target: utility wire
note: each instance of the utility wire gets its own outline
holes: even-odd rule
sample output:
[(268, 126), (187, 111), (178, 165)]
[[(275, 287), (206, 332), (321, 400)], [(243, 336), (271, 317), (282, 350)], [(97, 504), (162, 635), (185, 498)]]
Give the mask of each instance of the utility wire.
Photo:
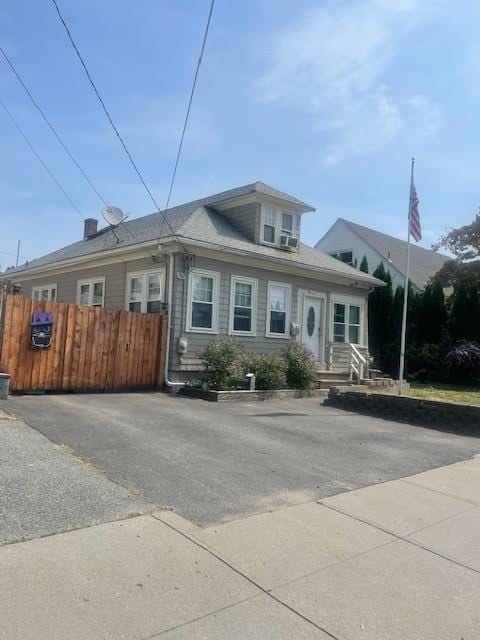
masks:
[(109, 206), (105, 200), (81, 166), (75, 158), (54, 127), (38, 103), (35, 99), (4, 50), (0, 45), (0, 52), (23, 88), (31, 101), (47, 125), (69, 157), (78, 169), (86, 181), (105, 206)]
[[(170, 184), (167, 198), (164, 210), (167, 211), (170, 203), (170, 200), (174, 185), (186, 131), (189, 119), (192, 104), (198, 77), (208, 36), (215, 0), (211, 0), (211, 2), (204, 34), (199, 57), (196, 67), (192, 86), (190, 94), (182, 131), (178, 148), (175, 162)], [(165, 217), (164, 215), (160, 231), (160, 238), (162, 233)]]
[(70, 30), (63, 17), (56, 0), (52, 0), (59, 18), (66, 32), (72, 46), (84, 70), (96, 96), (97, 97), (108, 120), (111, 126), (122, 146), (131, 164), (150, 198), (157, 210), (160, 210), (160, 208), (144, 179), (115, 124), (95, 84), (83, 58), (71, 34)]
[[(72, 46), (83, 68), (93, 90), (98, 99), (107, 118), (114, 132), (121, 144), (131, 164), (158, 212), (162, 212), (161, 208), (153, 195), (128, 149), (111, 116), (95, 84), (83, 58), (75, 42), (68, 26), (62, 14), (58, 5), (57, 0), (52, 0), (58, 16), (66, 32)], [(162, 223), (161, 231), (164, 225), (166, 223), (172, 234), (176, 237), (176, 233), (169, 221), (166, 214), (174, 184), (190, 112), (197, 79), (205, 47), (212, 15), (215, 0), (211, 0), (211, 4), (204, 36), (202, 44), (200, 56), (198, 61), (184, 125), (178, 150), (167, 200), (167, 205), (163, 211)]]
[(14, 117), (1, 98), (0, 99), (0, 104), (3, 108), (20, 134), (23, 138), (25, 142), (40, 162), (46, 171), (75, 211), (77, 212), (82, 219), (84, 219), (84, 217), (80, 210), (75, 204), (60, 183), (53, 173), (49, 168), (39, 153), (30, 141)]

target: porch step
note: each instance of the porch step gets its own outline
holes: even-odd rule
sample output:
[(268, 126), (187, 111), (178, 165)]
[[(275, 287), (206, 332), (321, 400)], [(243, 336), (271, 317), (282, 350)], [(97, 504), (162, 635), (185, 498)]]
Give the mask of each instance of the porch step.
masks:
[(317, 379), (317, 388), (322, 389), (328, 389), (339, 386), (343, 388), (344, 387), (351, 387), (355, 383), (348, 378), (342, 378), (340, 379)]
[(344, 386), (348, 386), (352, 385), (352, 381), (350, 379), (350, 375), (347, 370), (337, 369), (331, 370), (317, 370), (317, 387), (321, 389), (326, 389), (339, 385)]
[(342, 380), (346, 378), (349, 378), (349, 374), (348, 370), (344, 369), (337, 369), (325, 370), (317, 369), (317, 374), (318, 378), (325, 380)]

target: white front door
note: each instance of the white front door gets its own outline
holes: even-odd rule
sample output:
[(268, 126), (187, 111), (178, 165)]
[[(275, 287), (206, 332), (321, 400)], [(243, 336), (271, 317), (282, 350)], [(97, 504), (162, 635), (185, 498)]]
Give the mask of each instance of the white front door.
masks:
[(305, 295), (304, 300), (302, 336), (302, 341), (307, 348), (313, 353), (316, 361), (323, 361), (323, 354), (321, 355), (320, 345), (321, 337), (321, 320), (322, 300), (319, 298)]

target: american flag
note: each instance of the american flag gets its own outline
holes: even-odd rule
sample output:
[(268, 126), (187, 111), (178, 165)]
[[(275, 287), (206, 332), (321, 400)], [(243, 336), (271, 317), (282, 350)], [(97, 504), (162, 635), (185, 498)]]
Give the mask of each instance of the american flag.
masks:
[(419, 212), (418, 205), (419, 205), (419, 201), (418, 197), (413, 180), (413, 178), (411, 183), (410, 198), (409, 219), (410, 229), (410, 233), (413, 238), (417, 242), (421, 240), (422, 236)]

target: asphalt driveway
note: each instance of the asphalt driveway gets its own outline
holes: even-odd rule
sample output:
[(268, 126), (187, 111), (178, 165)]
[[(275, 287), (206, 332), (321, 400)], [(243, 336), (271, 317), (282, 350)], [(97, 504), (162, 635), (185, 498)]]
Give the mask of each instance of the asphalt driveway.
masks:
[(480, 452), (480, 439), (376, 419), (321, 406), (317, 399), (308, 399), (245, 404), (216, 404), (158, 393), (136, 394), (26, 396), (13, 398), (1, 404), (4, 409), (21, 417), (31, 426), (55, 443), (68, 446), (78, 455), (104, 471), (109, 479), (159, 506), (169, 507), (184, 517), (203, 526), (229, 520), (291, 504), (298, 504), (416, 473), (469, 458)]

